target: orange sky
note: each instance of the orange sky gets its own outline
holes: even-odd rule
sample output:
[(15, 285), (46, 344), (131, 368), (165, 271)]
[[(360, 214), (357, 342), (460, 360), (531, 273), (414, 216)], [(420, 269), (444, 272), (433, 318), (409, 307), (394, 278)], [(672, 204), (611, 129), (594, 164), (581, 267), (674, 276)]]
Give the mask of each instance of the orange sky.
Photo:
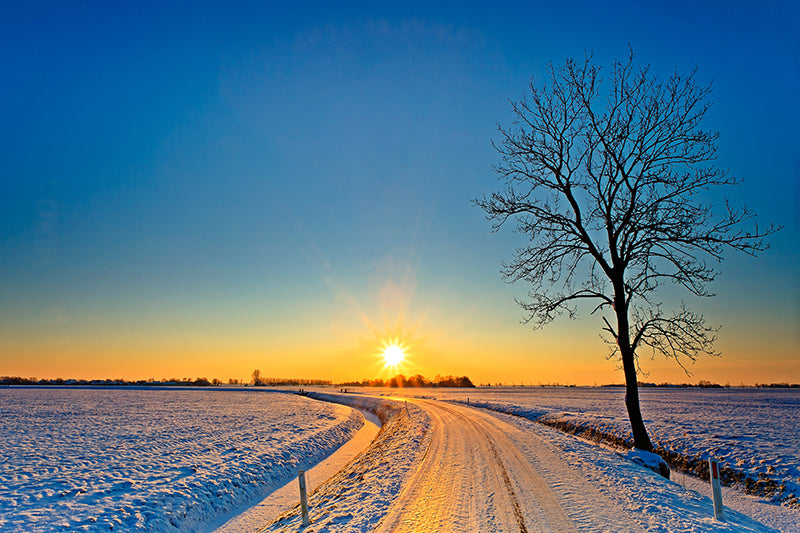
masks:
[[(622, 382), (622, 375), (615, 362), (606, 360), (607, 347), (600, 337), (597, 316), (574, 321), (562, 319), (539, 331), (519, 324), (520, 312), (510, 298), (469, 307), (449, 306), (447, 293), (428, 299), (417, 292), (415, 279), (408, 270), (398, 280), (387, 278), (362, 305), (344, 286), (327, 281), (336, 291), (331, 298), (307, 309), (286, 310), (282, 319), (241, 314), (233, 321), (210, 309), (177, 319), (154, 310), (148, 320), (132, 321), (96, 316), (94, 320), (53, 312), (35, 336), (21, 324), (17, 331), (5, 330), (0, 341), (2, 354), (15, 354), (14, 358), (4, 357), (2, 374), (44, 378), (116, 378), (135, 379), (192, 378), (247, 379), (257, 367), (264, 376), (284, 378), (297, 377), (341, 381), (391, 377), (380, 356), (383, 344), (398, 339), (408, 354), (399, 371), (408, 375), (420, 373), (431, 379), (437, 374), (467, 375), (476, 383), (541, 384), (552, 383), (590, 385)], [(720, 332), (717, 347), (723, 357), (704, 357), (686, 367), (694, 374), (688, 377), (673, 360), (643, 358), (641, 367), (648, 373), (641, 380), (654, 382), (695, 383), (701, 379), (713, 382), (750, 385), (762, 382), (800, 382), (800, 359), (797, 355), (797, 338), (791, 322), (766, 324), (731, 316)], [(501, 296), (512, 294), (514, 289), (499, 284), (497, 293)]]

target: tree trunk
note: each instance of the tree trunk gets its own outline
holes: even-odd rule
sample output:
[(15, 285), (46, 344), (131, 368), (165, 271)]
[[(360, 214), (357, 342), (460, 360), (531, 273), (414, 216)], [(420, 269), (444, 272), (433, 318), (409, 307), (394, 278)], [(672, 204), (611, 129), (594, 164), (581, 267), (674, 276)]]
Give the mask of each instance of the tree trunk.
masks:
[(630, 342), (627, 301), (625, 301), (624, 292), (620, 290), (617, 294), (615, 304), (618, 326), (618, 335), (617, 340), (622, 360), (626, 386), (625, 402), (633, 435), (635, 448), (651, 452), (653, 448), (642, 418), (639, 401), (637, 373), (636, 369), (635, 354)]
[(621, 349), (623, 365), (626, 383), (626, 390), (625, 401), (631, 426), (634, 443), (635, 448), (641, 449), (647, 451), (652, 451), (653, 448), (642, 418), (639, 401), (637, 377), (633, 351), (629, 347), (625, 350)]

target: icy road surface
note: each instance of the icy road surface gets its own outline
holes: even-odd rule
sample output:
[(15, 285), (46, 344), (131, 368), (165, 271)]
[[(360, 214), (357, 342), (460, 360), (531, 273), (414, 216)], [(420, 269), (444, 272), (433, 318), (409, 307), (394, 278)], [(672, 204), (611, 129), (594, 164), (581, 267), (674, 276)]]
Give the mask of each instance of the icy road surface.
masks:
[(422, 463), (377, 529), (381, 532), (412, 531), (451, 531), (455, 523), (461, 531), (577, 531), (574, 522), (584, 522), (591, 516), (603, 523), (616, 522), (619, 531), (640, 531), (639, 527), (625, 517), (625, 511), (619, 509), (558, 455), (552, 452), (541, 440), (489, 414), (476, 410), (429, 400), (411, 400), (430, 415), (432, 422), (432, 440)]

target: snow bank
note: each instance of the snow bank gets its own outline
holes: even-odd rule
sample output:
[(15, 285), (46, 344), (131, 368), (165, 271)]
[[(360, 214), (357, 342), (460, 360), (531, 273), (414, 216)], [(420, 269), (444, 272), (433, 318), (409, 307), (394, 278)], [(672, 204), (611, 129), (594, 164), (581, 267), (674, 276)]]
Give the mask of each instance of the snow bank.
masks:
[(379, 398), (369, 397), (349, 394), (335, 394), (311, 391), (305, 394), (310, 398), (322, 401), (344, 405), (372, 413), (378, 417), (383, 425), (398, 411), (404, 407), (401, 402)]
[(312, 466), (350, 438), (364, 424), (361, 413), (335, 404), (312, 401), (293, 394), (257, 391), (179, 390), (19, 389), (0, 389), (0, 530), (7, 532), (84, 531), (194, 531), (221, 513), (259, 499), (296, 476), (297, 470)]
[[(401, 402), (391, 400), (350, 395), (309, 393), (310, 397), (344, 404), (373, 412), (383, 421), (383, 427), (367, 450), (356, 458), (341, 471), (309, 496), (309, 507), (312, 524), (306, 531), (346, 532), (361, 531), (371, 531), (376, 527), (400, 492), (406, 479), (422, 459), (430, 441), (430, 419), (425, 412), (413, 405), (405, 405)], [(263, 528), (260, 532), (295, 532), (301, 529), (300, 511), (298, 506), (277, 518), (273, 523)]]
[(670, 478), (670, 468), (661, 456), (654, 453), (638, 449), (631, 449), (624, 456), (630, 461), (645, 467), (668, 479)]

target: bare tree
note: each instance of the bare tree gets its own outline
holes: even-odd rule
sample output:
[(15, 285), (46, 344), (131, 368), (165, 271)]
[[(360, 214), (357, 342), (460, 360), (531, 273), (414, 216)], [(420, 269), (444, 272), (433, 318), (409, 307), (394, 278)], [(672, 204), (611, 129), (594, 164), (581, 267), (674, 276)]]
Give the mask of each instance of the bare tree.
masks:
[(525, 322), (541, 328), (563, 312), (575, 319), (579, 301), (590, 302), (593, 313), (612, 315), (602, 319), (613, 350), (609, 357), (620, 357), (626, 384), (626, 403), (636, 448), (653, 450), (641, 416), (637, 385), (638, 354), (646, 348), (676, 360), (681, 366), (703, 354), (712, 354), (716, 329), (708, 326), (703, 317), (683, 305), (667, 315), (655, 293), (665, 283), (677, 284), (696, 296), (713, 296), (706, 286), (718, 275), (712, 263), (721, 261), (727, 248), (753, 255), (769, 246), (764, 239), (779, 228), (759, 229), (750, 210), (733, 207), (726, 201), (707, 203), (720, 187), (739, 184), (739, 180), (713, 165), (719, 133), (701, 129), (711, 88), (697, 83), (694, 72), (684, 75), (676, 73), (663, 80), (646, 68), (634, 68), (632, 52), (626, 62), (615, 62), (605, 83), (590, 55), (581, 61), (569, 59), (560, 67), (549, 66), (546, 84), (530, 84), (530, 98), (512, 103), (515, 120), (513, 129), (499, 127), (501, 163), (494, 168), (507, 188), (474, 201), (493, 222), (495, 231), (512, 219), (518, 231), (530, 239), (528, 245), (515, 251), (512, 261), (503, 264), (503, 275), (509, 282), (524, 281), (530, 283), (529, 301), (518, 301), (526, 313)]

